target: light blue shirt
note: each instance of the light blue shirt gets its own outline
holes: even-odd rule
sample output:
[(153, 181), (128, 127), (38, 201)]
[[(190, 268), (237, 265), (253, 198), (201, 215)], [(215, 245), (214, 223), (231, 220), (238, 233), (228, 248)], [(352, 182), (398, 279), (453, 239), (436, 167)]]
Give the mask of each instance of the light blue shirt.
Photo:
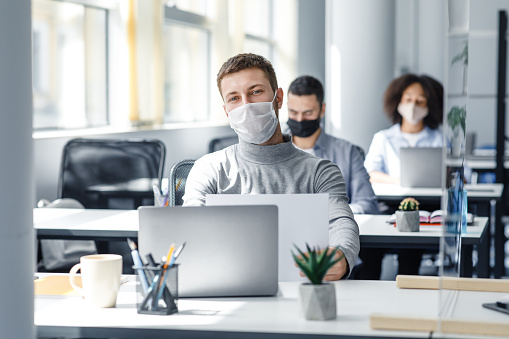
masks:
[[(393, 177), (400, 177), (400, 148), (405, 147), (411, 147), (408, 141), (403, 135), (400, 124), (394, 124), (392, 127), (378, 132), (374, 135), (364, 163), (367, 172), (377, 171), (385, 173)], [(419, 138), (416, 143), (415, 147), (443, 147), (443, 137), (442, 132), (438, 129), (432, 129), (425, 126)]]

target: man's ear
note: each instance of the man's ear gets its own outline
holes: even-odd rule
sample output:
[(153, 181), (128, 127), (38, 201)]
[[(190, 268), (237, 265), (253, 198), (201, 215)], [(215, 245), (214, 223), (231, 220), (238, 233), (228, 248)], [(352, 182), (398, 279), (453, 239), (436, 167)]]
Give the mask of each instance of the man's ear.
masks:
[(277, 97), (278, 106), (277, 104), (278, 109), (280, 109), (282, 108), (283, 100), (283, 92), (282, 88), (278, 88), (277, 90), (276, 99)]
[(326, 104), (324, 103), (322, 103), (321, 111), (320, 116), (320, 118), (323, 118), (325, 114)]

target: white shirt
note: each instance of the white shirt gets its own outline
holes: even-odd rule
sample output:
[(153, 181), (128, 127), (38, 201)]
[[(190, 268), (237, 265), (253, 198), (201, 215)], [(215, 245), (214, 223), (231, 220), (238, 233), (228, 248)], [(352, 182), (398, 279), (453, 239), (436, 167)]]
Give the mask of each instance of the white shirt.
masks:
[[(377, 132), (374, 136), (364, 163), (365, 167), (368, 172), (377, 171), (385, 173), (393, 177), (400, 177), (400, 147), (410, 147), (411, 145), (403, 135), (400, 124), (395, 124), (387, 129)], [(422, 132), (418, 133), (419, 137), (414, 147), (443, 147), (443, 137), (442, 132), (438, 129), (431, 129), (425, 126)]]

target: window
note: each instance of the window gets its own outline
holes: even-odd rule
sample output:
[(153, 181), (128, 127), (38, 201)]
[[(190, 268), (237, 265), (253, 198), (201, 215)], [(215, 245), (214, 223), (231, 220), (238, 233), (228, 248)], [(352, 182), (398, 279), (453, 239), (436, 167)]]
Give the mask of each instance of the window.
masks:
[(258, 1), (244, 1), (244, 30), (245, 34), (244, 47), (244, 51), (261, 55), (270, 60), (273, 60), (272, 26), (272, 0), (262, 0)]
[[(238, 53), (249, 52), (260, 54), (271, 60), (278, 72), (278, 80), (293, 77), (295, 70), (294, 25), (296, 0), (261, 0), (257, 2), (236, 0), (171, 0), (162, 2), (111, 0), (34, 0), (32, 4), (33, 48), (34, 130), (83, 128), (109, 126), (116, 127), (147, 126), (184, 122), (227, 123), (226, 115), (221, 107), (222, 103), (215, 81), (217, 72), (225, 60)], [(272, 15), (279, 8), (284, 8), (285, 16), (275, 23)]]
[(48, 0), (35, 0), (32, 4), (33, 40), (33, 78), (34, 108), (33, 125), (34, 129), (62, 128), (79, 128), (104, 125), (108, 123), (107, 96), (108, 83), (107, 74), (107, 26), (108, 15), (105, 9), (90, 7), (77, 3), (71, 3)]
[(180, 10), (175, 7), (165, 7), (166, 21), (163, 31), (164, 61), (165, 70), (164, 85), (164, 122), (168, 123), (175, 122), (207, 121), (210, 114), (209, 110), (210, 104), (209, 96), (210, 80), (210, 32), (207, 17)]
[(273, 0), (247, 1), (237, 1), (183, 0), (181, 1), (170, 1), (165, 8), (165, 21), (163, 35), (165, 79), (164, 84), (164, 122), (169, 123), (173, 122), (212, 121), (225, 119), (225, 113), (219, 108), (221, 103), (215, 83), (215, 76), (222, 62), (233, 55), (242, 52), (249, 52), (262, 55), (268, 59), (273, 60), (274, 49), (273, 34)]

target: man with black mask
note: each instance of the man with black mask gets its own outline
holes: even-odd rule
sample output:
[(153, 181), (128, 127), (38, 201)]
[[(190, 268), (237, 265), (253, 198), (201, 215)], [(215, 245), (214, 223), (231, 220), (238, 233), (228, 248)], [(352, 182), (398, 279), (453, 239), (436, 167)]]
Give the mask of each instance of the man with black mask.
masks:
[(369, 181), (369, 176), (363, 164), (363, 156), (357, 147), (345, 140), (333, 137), (323, 132), (319, 122), (325, 113), (325, 104), (323, 100), (324, 92), (320, 81), (310, 76), (301, 76), (291, 83), (288, 92), (288, 126), (293, 136), (293, 144), (302, 150), (321, 158), (329, 160), (338, 165), (343, 175), (346, 185), (349, 204), (353, 213), (364, 214), (379, 214), (377, 199)]

